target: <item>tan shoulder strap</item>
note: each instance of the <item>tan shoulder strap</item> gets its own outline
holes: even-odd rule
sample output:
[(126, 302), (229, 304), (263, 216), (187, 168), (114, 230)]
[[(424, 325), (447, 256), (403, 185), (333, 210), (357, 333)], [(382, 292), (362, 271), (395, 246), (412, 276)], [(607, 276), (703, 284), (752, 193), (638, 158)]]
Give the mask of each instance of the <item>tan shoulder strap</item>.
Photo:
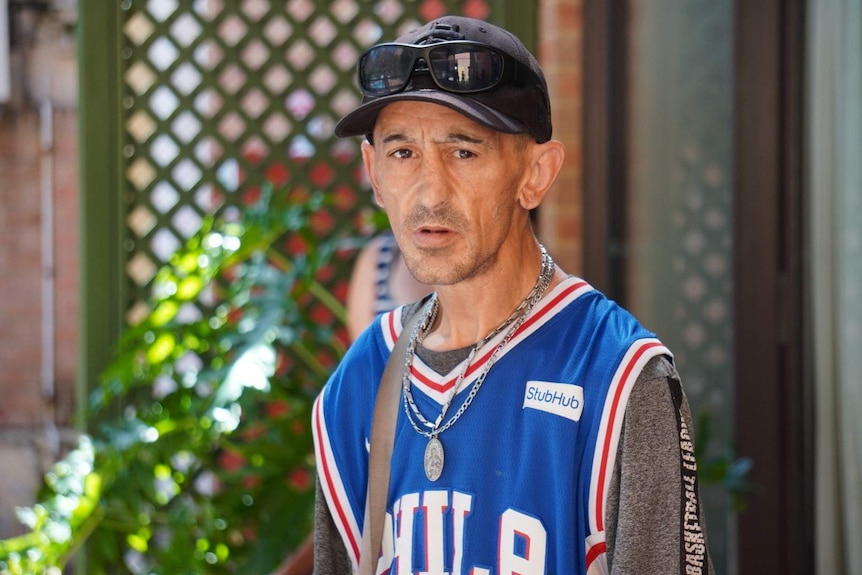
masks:
[(381, 546), (386, 513), (390, 472), (390, 464), (393, 447), (395, 426), (398, 415), (407, 344), (410, 334), (422, 317), (421, 310), (423, 306), (416, 306), (413, 316), (402, 321), (403, 327), (385, 367), (378, 391), (373, 414), (370, 443), (368, 482), (365, 517), (360, 555), (359, 575), (375, 575)]

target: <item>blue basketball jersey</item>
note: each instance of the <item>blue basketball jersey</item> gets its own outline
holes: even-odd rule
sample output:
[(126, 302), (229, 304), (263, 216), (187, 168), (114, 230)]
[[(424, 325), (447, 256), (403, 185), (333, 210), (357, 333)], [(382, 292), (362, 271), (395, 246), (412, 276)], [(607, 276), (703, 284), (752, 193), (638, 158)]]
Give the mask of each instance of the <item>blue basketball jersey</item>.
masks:
[[(544, 296), (498, 356), (473, 402), (453, 426), (439, 436), (446, 458), (440, 478), (432, 482), (425, 475), (423, 460), (428, 439), (415, 430), (401, 407), (396, 425), (391, 469), (387, 519), (378, 573), (440, 575), (605, 574), (604, 512), (628, 396), (644, 365), (653, 357), (670, 352), (630, 315), (579, 278), (570, 277)], [(354, 565), (358, 566), (366, 497), (370, 429), (376, 392), (384, 366), (400, 332), (402, 307), (385, 314), (354, 343), (315, 403), (313, 421), (319, 478), (329, 509)], [(415, 356), (410, 374), (413, 398), (422, 414), (433, 422), (452, 391), (464, 366), (458, 365), (448, 374), (440, 376)], [(451, 403), (446, 420), (458, 410), (504, 334), (500, 334), (477, 353)]]

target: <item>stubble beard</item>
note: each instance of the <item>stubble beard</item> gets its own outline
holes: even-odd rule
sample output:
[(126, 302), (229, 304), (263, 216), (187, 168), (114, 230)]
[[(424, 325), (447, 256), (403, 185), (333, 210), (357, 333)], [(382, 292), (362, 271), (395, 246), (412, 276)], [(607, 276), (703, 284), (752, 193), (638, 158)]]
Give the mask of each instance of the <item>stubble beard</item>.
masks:
[[(441, 286), (454, 285), (479, 276), (494, 266), (498, 256), (497, 249), (489, 254), (483, 254), (467, 249), (454, 249), (450, 246), (443, 248), (416, 248), (408, 241), (403, 244), (401, 249), (405, 264), (417, 281), (428, 285)], [(424, 226), (442, 226), (460, 234), (464, 238), (469, 238), (470, 222), (464, 215), (444, 205), (435, 209), (420, 206), (407, 215), (404, 221), (403, 229), (408, 233)]]
[(402, 252), (405, 264), (417, 281), (431, 286), (443, 286), (454, 285), (482, 275), (484, 271), (492, 268), (498, 255), (494, 253), (483, 259), (473, 252), (453, 254), (440, 251), (422, 250), (418, 255), (414, 253)]

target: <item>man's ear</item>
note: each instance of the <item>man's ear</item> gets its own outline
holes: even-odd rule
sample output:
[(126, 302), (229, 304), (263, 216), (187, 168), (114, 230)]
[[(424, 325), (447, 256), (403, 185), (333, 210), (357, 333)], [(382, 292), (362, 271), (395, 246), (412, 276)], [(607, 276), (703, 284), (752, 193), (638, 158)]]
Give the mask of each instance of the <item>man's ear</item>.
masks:
[(373, 144), (365, 140), (361, 145), (363, 164), (372, 187), (375, 203), (380, 207), (385, 209), (382, 199), (378, 191), (378, 185), (375, 173), (373, 169), (375, 154), (375, 149)]
[(565, 157), (565, 148), (563, 144), (555, 139), (541, 144), (531, 143), (527, 149), (531, 157), (527, 166), (526, 179), (521, 188), (518, 200), (523, 208), (529, 210), (539, 206), (547, 192), (555, 181), (563, 165)]

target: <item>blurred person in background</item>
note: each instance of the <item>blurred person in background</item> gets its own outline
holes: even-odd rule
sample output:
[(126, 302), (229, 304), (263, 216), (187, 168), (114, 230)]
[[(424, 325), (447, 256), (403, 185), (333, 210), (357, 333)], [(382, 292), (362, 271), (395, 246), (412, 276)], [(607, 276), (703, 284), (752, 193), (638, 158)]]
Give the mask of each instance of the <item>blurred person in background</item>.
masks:
[[(419, 300), (430, 292), (430, 287), (417, 281), (406, 266), (393, 234), (388, 231), (374, 237), (365, 245), (356, 258), (351, 274), (346, 304), (348, 335), (352, 341), (380, 315), (404, 304)], [(271, 575), (311, 575), (313, 571), (314, 551), (313, 536), (310, 535), (292, 554), (287, 557)]]

